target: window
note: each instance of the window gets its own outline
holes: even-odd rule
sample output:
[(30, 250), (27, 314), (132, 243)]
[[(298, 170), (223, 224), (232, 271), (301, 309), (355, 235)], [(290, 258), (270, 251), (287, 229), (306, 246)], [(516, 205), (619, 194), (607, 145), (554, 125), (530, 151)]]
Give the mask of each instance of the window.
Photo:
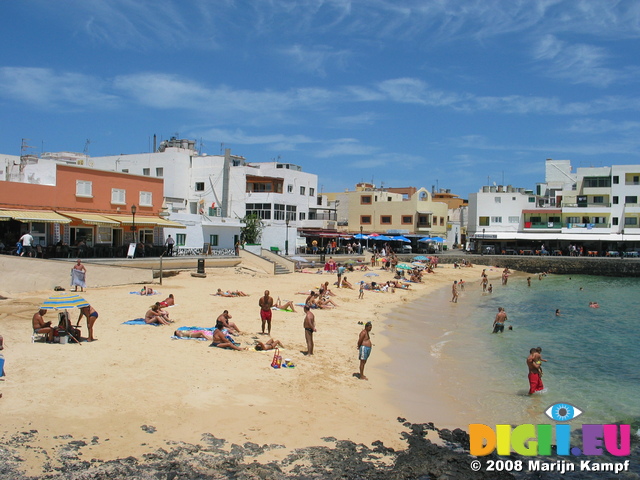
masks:
[(612, 223), (615, 227), (616, 226), (619, 224), (619, 217), (612, 217)]
[(593, 203), (598, 204), (603, 204), (604, 202), (604, 196), (594, 196), (593, 199)]
[(606, 224), (607, 224), (607, 218), (605, 217), (594, 217), (591, 219), (591, 223), (596, 224), (601, 224), (599, 225)]
[(581, 223), (580, 220), (581, 220), (580, 217), (567, 217), (566, 219), (567, 223), (575, 224), (576, 223)]
[(619, 184), (619, 176), (613, 176), (613, 184)]
[(286, 208), (286, 219), (295, 221), (296, 217), (297, 207), (292, 205), (287, 205)]
[(152, 192), (147, 192), (141, 191), (139, 197), (139, 205), (142, 206), (153, 206), (152, 199)]
[(121, 169), (122, 173), (129, 173), (129, 169), (122, 169), (122, 171)]
[(613, 204), (618, 204), (619, 202), (619, 197), (617, 196), (613, 196)]
[(153, 229), (140, 229), (139, 232), (139, 241), (144, 244), (146, 244), (153, 245), (154, 237), (154, 233)]
[(205, 183), (203, 182), (196, 182), (195, 185), (195, 191), (204, 191), (205, 187)]
[(530, 217), (530, 222), (535, 223), (540, 223), (542, 222), (542, 218), (539, 216), (534, 216)]
[(287, 184), (287, 191), (288, 193), (292, 193), (293, 191), (293, 185), (289, 184), (288, 186)]
[(211, 234), (210, 237), (210, 242), (209, 242), (212, 247), (217, 247), (218, 245), (218, 240), (219, 236), (216, 234)]
[(314, 196), (315, 194), (315, 189), (310, 187), (309, 192), (309, 196)]
[(535, 197), (531, 196), (529, 197), (528, 198), (528, 202), (531, 203), (535, 203)]
[(508, 218), (508, 222), (511, 223), (519, 223), (519, 216), (509, 216)]
[(111, 203), (113, 204), (126, 205), (126, 191), (123, 189), (118, 189), (112, 188), (111, 193)]
[(551, 216), (548, 218), (548, 222), (554, 223), (558, 223), (562, 221), (561, 220), (560, 217), (555, 216)]
[(281, 204), (274, 204), (274, 220), (284, 220), (285, 218), (285, 205)]
[(156, 170), (156, 177), (163, 177), (163, 167), (157, 167)]
[(109, 227), (98, 226), (97, 229), (97, 238), (96, 243), (106, 243), (111, 244), (112, 242), (112, 229), (113, 228)]
[(404, 224), (412, 224), (413, 222), (413, 216), (411, 215), (403, 215), (401, 218), (401, 223)]
[(77, 180), (76, 183), (76, 196), (83, 197), (92, 197), (92, 183), (91, 181), (87, 181)]
[(221, 217), (221, 207), (209, 207), (209, 211), (208, 216), (215, 217)]
[(306, 193), (306, 187), (302, 186), (300, 186), (300, 195), (305, 195)]
[(256, 214), (259, 219), (266, 220), (271, 219), (271, 204), (263, 204), (258, 203), (254, 204), (246, 204), (246, 215)]
[(625, 226), (632, 226), (630, 225), (636, 226), (638, 223), (638, 219), (635, 217), (625, 217)]
[(150, 176), (150, 168), (143, 168), (143, 175), (148, 176)]
[(176, 234), (176, 238), (175, 241), (177, 246), (185, 246), (186, 242), (186, 234)]
[(381, 215), (380, 219), (380, 223), (384, 225), (387, 225), (392, 223), (392, 216), (388, 215)]
[(583, 182), (583, 186), (592, 188), (597, 187), (611, 187), (611, 177), (584, 177)]
[(301, 221), (306, 219), (306, 213), (304, 212), (299, 212), (299, 220)]
[(636, 204), (637, 202), (637, 196), (625, 196), (625, 204)]
[(361, 215), (360, 219), (360, 223), (370, 225), (371, 223), (371, 216), (367, 215)]
[(488, 216), (482, 216), (484, 217), (479, 217), (479, 225), (482, 226), (488, 226), (490, 225)]
[(496, 203), (498, 204), (501, 203), (501, 197), (494, 197), (495, 204)]
[(361, 204), (363, 204), (367, 205), (372, 203), (372, 197), (369, 195), (365, 195), (361, 196)]
[(490, 218), (492, 224), (497, 223), (502, 223), (502, 217), (500, 216), (492, 216), (491, 219)]
[(425, 228), (431, 227), (431, 225), (430, 220), (428, 215), (418, 215), (418, 226), (423, 228), (427, 227)]
[(388, 197), (387, 200), (387, 201), (391, 202), (389, 201), (392, 201), (392, 197)]

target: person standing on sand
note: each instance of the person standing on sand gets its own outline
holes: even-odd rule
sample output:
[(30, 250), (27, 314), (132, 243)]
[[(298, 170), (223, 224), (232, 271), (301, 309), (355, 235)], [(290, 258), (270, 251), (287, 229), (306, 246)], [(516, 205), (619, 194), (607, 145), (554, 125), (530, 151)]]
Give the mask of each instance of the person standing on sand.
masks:
[(457, 281), (454, 281), (452, 287), (452, 297), (451, 302), (456, 303), (457, 303), (458, 299), (458, 292), (457, 285)]
[(305, 332), (305, 338), (307, 345), (307, 350), (306, 355), (313, 355), (314, 345), (313, 337), (313, 333), (316, 332), (315, 323), (315, 317), (308, 305), (304, 306), (305, 315), (303, 325)]
[[(4, 359), (2, 354), (0, 352), (0, 378), (5, 376), (4, 367)], [(4, 348), (3, 338), (1, 334), (0, 336), (0, 350), (1, 352)], [(0, 393), (0, 398), (2, 398), (2, 393)]]
[(86, 268), (82, 263), (81, 259), (77, 259), (76, 264), (72, 267), (71, 276), (71, 284), (74, 288), (74, 292), (77, 292), (78, 285), (81, 289), (81, 292), (84, 292), (84, 288), (86, 288)]
[(260, 315), (262, 323), (262, 334), (265, 334), (265, 322), (268, 326), (268, 334), (270, 335), (271, 331), (272, 309), (274, 302), (272, 297), (270, 297), (270, 291), (266, 290), (263, 297), (261, 297), (259, 301), (260, 311)]
[(83, 315), (86, 319), (88, 330), (88, 336), (87, 341), (90, 342), (96, 340), (93, 335), (93, 327), (95, 323), (99, 316), (97, 311), (90, 305), (80, 308), (80, 314), (76, 323), (76, 328), (78, 327)]
[(367, 361), (370, 355), (372, 347), (370, 336), (370, 332), (372, 328), (372, 323), (369, 321), (365, 323), (364, 329), (360, 332), (357, 346), (359, 354), (360, 365), (359, 372), (359, 378), (362, 380), (369, 380), (364, 374), (364, 369)]
[(529, 392), (529, 396), (536, 392), (543, 390), (544, 386), (541, 377), (541, 369), (540, 365), (536, 361), (539, 354), (536, 348), (530, 349), (530, 354), (527, 358), (526, 361), (528, 368), (528, 378), (530, 387)]

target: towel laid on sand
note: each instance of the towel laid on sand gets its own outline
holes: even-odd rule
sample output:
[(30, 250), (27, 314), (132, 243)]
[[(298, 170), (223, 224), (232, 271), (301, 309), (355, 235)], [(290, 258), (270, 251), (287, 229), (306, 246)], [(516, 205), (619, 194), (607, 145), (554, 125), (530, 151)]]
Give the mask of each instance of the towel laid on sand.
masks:
[[(189, 327), (183, 326), (184, 327), (180, 327), (176, 330), (184, 331), (201, 330), (213, 332), (214, 328), (210, 328), (196, 327), (193, 326)], [(170, 337), (173, 339), (186, 340), (200, 340), (204, 341), (208, 339), (204, 338), (197, 338), (183, 337), (179, 337), (174, 335)]]
[[(132, 294), (142, 295), (140, 291), (133, 291), (129, 293)], [(154, 293), (152, 294), (145, 295), (143, 296), (159, 295), (160, 293), (161, 292), (154, 291)]]
[(123, 322), (124, 325), (146, 325), (159, 326), (159, 324), (155, 323), (153, 323), (147, 324), (142, 317), (137, 319), (131, 320)]

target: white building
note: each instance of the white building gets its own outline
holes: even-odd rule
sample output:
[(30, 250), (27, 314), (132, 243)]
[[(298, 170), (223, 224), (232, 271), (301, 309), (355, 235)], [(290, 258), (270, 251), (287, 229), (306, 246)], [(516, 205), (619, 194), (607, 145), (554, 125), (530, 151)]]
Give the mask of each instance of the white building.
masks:
[(165, 233), (174, 235), (179, 246), (197, 248), (208, 242), (213, 249), (231, 249), (240, 238), (241, 220), (246, 214), (255, 213), (262, 219), (264, 226), (261, 242), (264, 248), (277, 248), (284, 252), (289, 245), (289, 254), (294, 254), (296, 244), (305, 243), (296, 234), (298, 228), (326, 228), (326, 222), (323, 218), (328, 209), (326, 202), (318, 196), (317, 175), (304, 172), (299, 166), (283, 162), (249, 163), (244, 157), (232, 155), (228, 148), (224, 155), (199, 154), (195, 149), (195, 142), (173, 138), (160, 144), (158, 151), (151, 153), (94, 157), (87, 159), (88, 164), (100, 168), (164, 178), (165, 207), (170, 219), (182, 223), (187, 227), (186, 231), (165, 229)]
[(512, 189), (510, 202), (509, 187), (494, 186), (482, 187), (482, 191), (469, 196), (469, 232), (471, 237), (485, 245), (494, 245), (497, 250), (531, 250), (535, 253), (544, 244), (551, 253), (563, 253), (570, 244), (584, 247), (595, 255), (616, 255), (621, 250), (628, 252), (636, 250), (640, 245), (640, 165), (616, 165), (608, 167), (591, 167), (579, 168), (573, 173), (569, 160), (546, 159), (545, 182), (538, 184), (536, 193), (522, 189)]

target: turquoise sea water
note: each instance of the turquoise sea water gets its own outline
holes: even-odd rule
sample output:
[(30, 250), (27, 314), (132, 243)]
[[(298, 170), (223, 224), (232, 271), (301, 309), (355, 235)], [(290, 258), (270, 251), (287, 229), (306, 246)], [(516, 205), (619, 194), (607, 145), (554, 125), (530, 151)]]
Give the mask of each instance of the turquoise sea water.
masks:
[[(531, 287), (527, 287), (526, 276), (512, 276), (506, 286), (501, 286), (499, 280), (493, 281), (494, 291), (492, 295), (482, 295), (479, 283), (468, 283), (457, 305), (450, 303), (449, 289), (419, 299), (398, 309), (388, 318), (389, 355), (393, 361), (384, 367), (389, 374), (396, 401), (405, 411), (411, 421), (434, 421), (437, 425), (441, 418), (433, 418), (433, 409), (426, 407), (432, 400), (454, 411), (453, 415), (442, 414), (445, 424), (465, 427), (467, 423), (550, 423), (544, 412), (549, 405), (559, 402), (571, 403), (584, 412), (576, 423), (602, 423), (618, 421), (637, 423), (640, 416), (640, 279), (587, 276), (550, 276), (540, 279), (531, 275)], [(545, 393), (528, 396), (526, 358), (531, 347), (543, 347)], [(491, 326), (499, 305), (506, 309), (513, 330), (491, 335)], [(589, 301), (598, 301), (600, 309), (589, 308)], [(562, 312), (560, 316), (554, 315), (557, 308)]]

